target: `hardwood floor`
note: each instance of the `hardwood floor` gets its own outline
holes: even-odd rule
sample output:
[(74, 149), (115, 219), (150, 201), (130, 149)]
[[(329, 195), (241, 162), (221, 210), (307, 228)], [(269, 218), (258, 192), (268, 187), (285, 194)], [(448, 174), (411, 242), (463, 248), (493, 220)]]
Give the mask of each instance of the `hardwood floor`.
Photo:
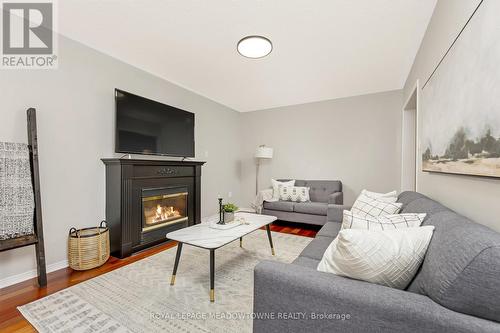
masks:
[[(163, 244), (136, 254), (130, 257), (123, 259), (112, 257), (102, 266), (88, 271), (75, 271), (69, 268), (62, 269), (48, 274), (48, 281), (47, 286), (43, 288), (39, 288), (35, 278), (20, 283), (15, 285), (0, 289), (0, 332), (35, 332), (34, 328), (24, 318), (17, 309), (18, 306), (28, 303), (63, 289), (100, 275), (168, 249), (174, 247), (176, 244), (172, 242), (167, 244)], [(315, 226), (288, 223), (277, 221), (270, 226), (272, 231), (310, 237), (315, 237), (319, 227)]]

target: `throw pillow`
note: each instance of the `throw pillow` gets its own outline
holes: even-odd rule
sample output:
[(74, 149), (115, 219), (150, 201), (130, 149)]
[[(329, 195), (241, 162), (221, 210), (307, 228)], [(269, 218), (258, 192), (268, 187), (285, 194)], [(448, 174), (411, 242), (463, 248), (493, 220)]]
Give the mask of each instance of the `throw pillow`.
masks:
[(397, 191), (394, 191), (396, 190), (386, 193), (382, 193), (372, 192), (365, 189), (363, 189), (361, 193), (365, 194), (365, 195), (375, 199), (380, 198), (397, 198)]
[(277, 201), (278, 200), (280, 195), (279, 188), (284, 186), (288, 187), (296, 185), (295, 184), (295, 180), (285, 181), (278, 181), (274, 179), (271, 179), (271, 181), (273, 189), (273, 200)]
[(305, 202), (310, 201), (309, 190), (311, 189), (308, 187), (298, 187), (292, 186), (294, 187), (280, 187), (279, 190), (280, 192), (279, 199), (284, 201)]
[(376, 217), (369, 217), (371, 216), (361, 217), (356, 215), (350, 211), (344, 210), (343, 215), (342, 229), (363, 229), (375, 231), (380, 230), (403, 229), (401, 228), (419, 227), (425, 219), (426, 214), (409, 213), (388, 215)]
[(397, 214), (402, 207), (402, 203), (396, 203), (397, 197), (379, 197), (373, 196), (369, 193), (363, 191), (356, 200), (351, 209), (352, 212), (356, 215), (363, 217), (369, 216), (376, 217), (384, 215)]
[(433, 226), (418, 227), (395, 230), (374, 231), (357, 229), (345, 229), (340, 231), (338, 236), (330, 245), (325, 252), (317, 268), (318, 270), (399, 289), (404, 289), (412, 280), (423, 260), (432, 236), (434, 228)]

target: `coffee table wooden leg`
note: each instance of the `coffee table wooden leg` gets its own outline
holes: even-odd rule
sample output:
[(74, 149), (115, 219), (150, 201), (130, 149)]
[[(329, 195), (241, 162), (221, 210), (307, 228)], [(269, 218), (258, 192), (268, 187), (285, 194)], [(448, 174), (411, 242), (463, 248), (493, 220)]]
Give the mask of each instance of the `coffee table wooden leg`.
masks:
[(212, 249), (210, 251), (210, 302), (214, 302), (215, 300), (214, 284), (215, 274), (215, 251), (216, 250)]
[(242, 247), (242, 245), (243, 237), (240, 237), (240, 247)]
[(275, 253), (273, 245), (271, 233), (270, 228), (270, 224), (267, 224), (266, 227), (266, 229), (270, 245), (272, 253), (272, 255), (275, 255)]
[(177, 246), (176, 258), (175, 259), (173, 271), (170, 284), (172, 285), (176, 284), (175, 283), (176, 274), (179, 262), (182, 249), (183, 243), (179, 242)]

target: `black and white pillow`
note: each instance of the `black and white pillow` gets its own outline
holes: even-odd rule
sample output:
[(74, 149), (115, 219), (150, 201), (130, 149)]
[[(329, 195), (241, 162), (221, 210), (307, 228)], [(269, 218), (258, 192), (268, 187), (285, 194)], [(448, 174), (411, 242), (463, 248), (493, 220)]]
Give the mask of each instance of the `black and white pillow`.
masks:
[(294, 186), (295, 184), (295, 180), (285, 181), (280, 181), (273, 179), (271, 179), (272, 186), (273, 190), (273, 199), (274, 201), (278, 201), (280, 196), (280, 191), (278, 190), (282, 187), (287, 187)]
[(308, 187), (304, 187), (291, 186), (287, 187), (280, 187), (279, 190), (279, 199), (285, 201), (302, 202), (306, 202), (310, 201), (309, 190), (311, 189)]
[(402, 207), (402, 203), (397, 203), (397, 197), (389, 196), (380, 196), (372, 195), (375, 193), (364, 190), (362, 192), (356, 200), (351, 209), (352, 213), (358, 216), (363, 217), (369, 216), (376, 217), (386, 215), (397, 214)]
[(361, 217), (356, 215), (351, 211), (344, 210), (343, 215), (342, 229), (363, 229), (375, 231), (382, 230), (391, 230), (418, 227), (422, 224), (426, 216), (426, 213), (420, 214), (412, 213), (388, 215), (376, 217)]
[(414, 277), (423, 260), (434, 231), (434, 226), (424, 226), (405, 228), (394, 230), (378, 230), (374, 231), (363, 229), (343, 229), (325, 251), (316, 270), (335, 274), (399, 289), (405, 289)]

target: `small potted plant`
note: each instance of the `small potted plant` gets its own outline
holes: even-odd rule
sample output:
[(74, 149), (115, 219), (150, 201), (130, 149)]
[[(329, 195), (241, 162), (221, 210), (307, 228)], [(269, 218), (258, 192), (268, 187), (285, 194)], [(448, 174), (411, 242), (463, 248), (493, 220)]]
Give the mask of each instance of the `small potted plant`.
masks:
[(235, 204), (229, 203), (223, 205), (224, 217), (224, 221), (225, 223), (229, 223), (234, 221), (234, 214), (238, 209), (238, 208)]

